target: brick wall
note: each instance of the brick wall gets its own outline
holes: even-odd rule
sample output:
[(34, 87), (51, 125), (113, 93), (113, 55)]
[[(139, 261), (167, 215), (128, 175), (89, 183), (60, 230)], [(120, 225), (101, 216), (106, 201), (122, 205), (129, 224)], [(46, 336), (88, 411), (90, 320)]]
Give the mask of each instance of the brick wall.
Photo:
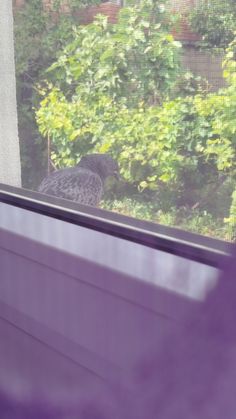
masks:
[(16, 8), (20, 8), (25, 4), (25, 0), (12, 0), (13, 10)]
[[(92, 22), (97, 14), (103, 14), (107, 16), (110, 23), (116, 23), (118, 18), (118, 14), (120, 9), (120, 6), (110, 2), (106, 2), (108, 3), (103, 3), (98, 6), (91, 6), (77, 12), (80, 22), (84, 24), (88, 24)], [(200, 40), (201, 38), (197, 33), (192, 32), (190, 28), (186, 18), (183, 16), (179, 25), (179, 29), (172, 32), (176, 40), (188, 42), (195, 42)], [(181, 0), (184, 1), (190, 1), (188, 0)]]
[(108, 19), (109, 23), (116, 23), (118, 18), (118, 14), (120, 9), (120, 6), (116, 4), (109, 2), (105, 3), (101, 3), (100, 5), (87, 7), (81, 10), (79, 10), (76, 13), (81, 23), (86, 24), (92, 23), (96, 15), (101, 14), (108, 16)]
[(187, 16), (188, 14), (194, 7), (197, 4), (198, 0), (169, 0), (168, 3), (168, 7), (171, 11), (179, 13), (181, 13), (182, 17), (179, 26), (178, 30), (172, 32), (176, 40), (192, 43), (200, 40), (201, 36), (196, 33), (193, 32), (190, 27), (187, 20)]
[(183, 13), (185, 13), (192, 9), (197, 3), (198, 0), (168, 0), (169, 7), (173, 10)]
[[(103, 14), (107, 16), (109, 23), (116, 23), (117, 21), (120, 6), (111, 2), (101, 3), (101, 4), (97, 6), (91, 6), (77, 11), (76, 14), (80, 22), (84, 24), (88, 24), (92, 22), (97, 14)], [(177, 40), (184, 41), (190, 41), (188, 42), (198, 41), (201, 37), (197, 34), (192, 32), (184, 16), (181, 22), (177, 31), (173, 31), (173, 34)], [(191, 9), (197, 0), (169, 0), (170, 7), (174, 10), (183, 12), (183, 15), (187, 10)], [(51, 13), (55, 19), (57, 15), (53, 10), (53, 0), (42, 0), (45, 12), (46, 11)], [(68, 4), (68, 0), (64, 0), (60, 8), (60, 13), (70, 13), (70, 9)], [(19, 8), (23, 6), (26, 0), (13, 0), (14, 7)]]
[(187, 21), (186, 17), (183, 16), (180, 21), (178, 30), (173, 30), (172, 33), (176, 40), (183, 42), (189, 43), (193, 43), (201, 40), (201, 36), (198, 34), (192, 31)]

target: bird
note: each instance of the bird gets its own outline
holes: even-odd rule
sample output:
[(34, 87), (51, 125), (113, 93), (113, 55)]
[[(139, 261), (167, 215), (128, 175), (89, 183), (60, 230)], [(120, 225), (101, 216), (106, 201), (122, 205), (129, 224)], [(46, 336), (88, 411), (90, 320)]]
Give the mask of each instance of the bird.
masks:
[(98, 207), (104, 192), (104, 185), (105, 181), (109, 176), (113, 176), (119, 179), (119, 165), (109, 154), (95, 153), (83, 156), (80, 161), (76, 166), (55, 171), (44, 178), (38, 188), (38, 192), (45, 194), (54, 196), (77, 202), (78, 203)]

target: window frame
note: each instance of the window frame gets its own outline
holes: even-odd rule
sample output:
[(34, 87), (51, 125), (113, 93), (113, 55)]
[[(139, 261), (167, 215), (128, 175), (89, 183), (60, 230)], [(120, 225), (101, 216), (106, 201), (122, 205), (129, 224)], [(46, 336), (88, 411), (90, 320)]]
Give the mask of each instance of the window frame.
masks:
[(229, 242), (193, 233), (180, 229), (137, 219), (113, 212), (80, 204), (67, 200), (46, 195), (41, 193), (7, 185), (0, 183), (0, 202), (1, 202), (67, 222), (126, 240), (182, 257), (214, 267), (220, 268), (226, 264), (234, 249), (234, 244)]

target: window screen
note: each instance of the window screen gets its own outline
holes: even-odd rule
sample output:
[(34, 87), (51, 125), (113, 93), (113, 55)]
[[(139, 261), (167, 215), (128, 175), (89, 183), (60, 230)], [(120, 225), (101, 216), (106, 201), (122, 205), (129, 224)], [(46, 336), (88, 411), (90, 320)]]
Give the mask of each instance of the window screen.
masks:
[[(65, 207), (72, 201), (141, 219), (198, 233), (227, 241), (234, 241), (236, 208), (235, 158), (236, 74), (235, 48), (236, 6), (234, 0), (151, 0), (102, 2), (95, 0), (14, 0), (12, 21), (10, 6), (7, 1), (1, 2), (1, 84), (1, 156), (0, 181), (4, 183), (63, 198)], [(11, 33), (13, 24), (14, 28), (16, 95), (14, 89), (14, 69)], [(17, 124), (15, 112), (15, 95), (17, 99)]]

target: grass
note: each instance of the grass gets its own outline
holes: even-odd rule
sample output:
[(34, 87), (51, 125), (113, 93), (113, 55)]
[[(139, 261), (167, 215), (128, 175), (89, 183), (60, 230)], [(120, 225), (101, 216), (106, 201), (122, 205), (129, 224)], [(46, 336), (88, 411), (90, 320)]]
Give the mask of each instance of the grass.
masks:
[(160, 208), (155, 204), (151, 202), (143, 202), (130, 198), (122, 198), (124, 199), (105, 200), (101, 203), (101, 207), (107, 210), (113, 211), (121, 214), (144, 220), (150, 221), (164, 225), (178, 228), (196, 233), (215, 238), (221, 239), (227, 241), (232, 241), (232, 239), (228, 225), (224, 222), (224, 218), (218, 218), (214, 215), (204, 210), (194, 209), (183, 207), (178, 208), (172, 207), (168, 210), (164, 210)]

